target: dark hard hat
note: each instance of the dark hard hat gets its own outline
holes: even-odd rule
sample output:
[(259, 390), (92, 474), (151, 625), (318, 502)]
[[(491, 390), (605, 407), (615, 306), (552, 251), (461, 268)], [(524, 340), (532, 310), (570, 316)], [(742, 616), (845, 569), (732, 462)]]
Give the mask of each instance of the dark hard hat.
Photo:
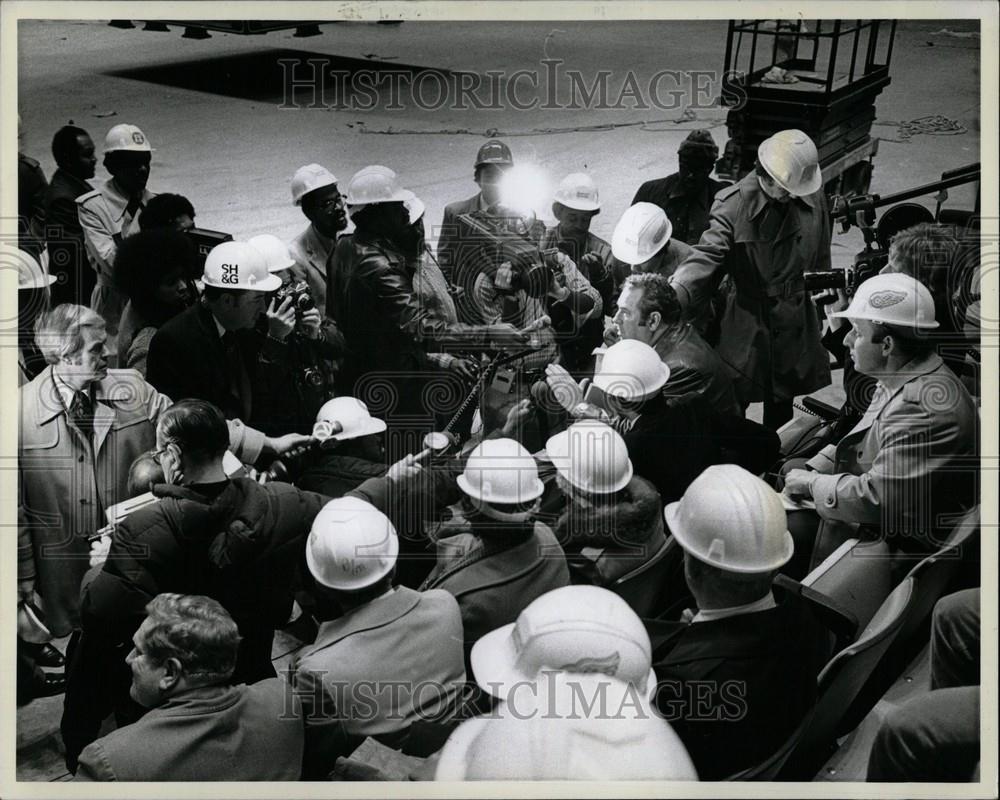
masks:
[(719, 150), (712, 137), (711, 133), (706, 129), (699, 129), (691, 132), (688, 136), (680, 145), (678, 151), (678, 155), (686, 155), (714, 160), (718, 158)]
[(510, 150), (507, 145), (498, 140), (494, 139), (488, 141), (479, 149), (476, 160), (475, 165), (477, 167), (488, 164), (513, 165), (513, 159)]

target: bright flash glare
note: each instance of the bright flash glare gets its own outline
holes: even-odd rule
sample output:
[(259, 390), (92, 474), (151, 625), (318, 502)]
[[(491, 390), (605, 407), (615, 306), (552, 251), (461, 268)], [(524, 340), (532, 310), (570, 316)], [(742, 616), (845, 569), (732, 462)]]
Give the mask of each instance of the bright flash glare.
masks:
[(552, 190), (548, 175), (541, 167), (533, 164), (518, 164), (505, 171), (500, 181), (499, 191), (500, 204), (526, 218), (532, 216), (540, 218), (546, 214), (547, 207), (551, 204)]

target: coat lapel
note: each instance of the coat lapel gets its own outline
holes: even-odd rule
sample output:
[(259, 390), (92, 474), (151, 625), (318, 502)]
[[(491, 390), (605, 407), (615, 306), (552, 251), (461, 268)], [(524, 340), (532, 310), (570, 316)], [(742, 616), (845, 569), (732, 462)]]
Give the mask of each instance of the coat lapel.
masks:
[(94, 431), (95, 453), (100, 452), (101, 449), (115, 420), (116, 415), (114, 409), (101, 400), (96, 400), (94, 407)]

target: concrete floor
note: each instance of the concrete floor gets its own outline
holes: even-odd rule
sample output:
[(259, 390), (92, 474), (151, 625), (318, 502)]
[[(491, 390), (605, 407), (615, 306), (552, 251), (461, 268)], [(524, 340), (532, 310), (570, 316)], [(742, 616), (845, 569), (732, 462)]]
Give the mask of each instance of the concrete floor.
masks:
[[(323, 36), (297, 40), (287, 31), (251, 38), (218, 33), (204, 41), (183, 39), (177, 29), (164, 33), (114, 29), (98, 22), (25, 21), (19, 31), (20, 59), (19, 106), (26, 134), (25, 152), (39, 160), (48, 176), (55, 168), (48, 148), (53, 131), (70, 120), (90, 131), (99, 146), (109, 127), (126, 120), (143, 128), (155, 148), (150, 189), (184, 193), (195, 205), (200, 226), (230, 232), (239, 239), (267, 231), (289, 238), (306, 224), (288, 195), (292, 173), (303, 164), (318, 160), (345, 181), (362, 166), (377, 162), (392, 167), (427, 204), (427, 222), (437, 223), (446, 203), (473, 194), (472, 160), (488, 129), (499, 129), (519, 161), (536, 161), (557, 181), (570, 171), (588, 170), (600, 186), (603, 208), (592, 230), (607, 239), (641, 181), (676, 170), (676, 147), (692, 128), (709, 127), (719, 144), (725, 143), (724, 109), (715, 105), (693, 110), (694, 119), (683, 119), (693, 96), (687, 81), (678, 84), (685, 94), (671, 110), (453, 110), (347, 111), (279, 108), (282, 80), (275, 53), (283, 49), (367, 61), (384, 70), (409, 65), (462, 72), (539, 70), (543, 55), (564, 60), (563, 70), (580, 69), (589, 83), (597, 70), (611, 70), (610, 97), (615, 99), (629, 69), (643, 87), (659, 69), (721, 71), (725, 38), (725, 22), (591, 23), (407, 23), (397, 26), (350, 22), (323, 26)], [(941, 171), (979, 160), (979, 40), (934, 35), (940, 29), (971, 30), (972, 21), (902, 21), (897, 32), (890, 83), (879, 98), (875, 135), (883, 137), (871, 189), (883, 195), (938, 178)], [(937, 113), (961, 122), (968, 132), (957, 136), (918, 136), (898, 144), (895, 123)], [(851, 260), (861, 240), (855, 235), (835, 237), (835, 259)], [(593, 127), (644, 121), (648, 124), (600, 131)], [(952, 190), (955, 204), (972, 197), (969, 188)], [(665, 101), (676, 84), (664, 80), (659, 94)], [(212, 92), (190, 88), (209, 84)], [(99, 165), (97, 180), (107, 177)]]
[[(570, 171), (588, 170), (599, 184), (605, 209), (594, 221), (593, 231), (607, 239), (640, 182), (676, 170), (676, 147), (692, 128), (709, 127), (720, 145), (725, 141), (724, 108), (707, 106), (684, 115), (689, 96), (670, 110), (455, 111), (279, 109), (280, 82), (275, 61), (282, 49), (361, 60), (390, 67), (404, 65), (468, 72), (535, 69), (546, 54), (590, 75), (598, 69), (612, 70), (614, 88), (630, 68), (644, 85), (657, 70), (722, 70), (725, 22), (597, 23), (408, 23), (396, 26), (349, 22), (323, 26), (324, 36), (297, 40), (287, 31), (253, 38), (217, 34), (205, 41), (182, 39), (178, 29), (167, 34), (113, 29), (100, 22), (26, 21), (19, 29), (19, 107), (25, 130), (24, 152), (40, 161), (47, 176), (55, 169), (48, 146), (55, 129), (71, 121), (91, 132), (99, 149), (107, 128), (122, 121), (140, 125), (155, 148), (150, 189), (183, 193), (195, 203), (199, 225), (245, 238), (265, 231), (290, 238), (306, 224), (288, 197), (290, 178), (298, 166), (317, 160), (346, 182), (357, 169), (374, 162), (391, 166), (428, 205), (427, 221), (437, 223), (446, 203), (473, 194), (472, 160), (488, 129), (498, 129), (520, 161), (536, 161), (557, 180)], [(931, 20), (900, 22), (893, 57), (892, 82), (880, 97), (874, 134), (882, 137), (871, 190), (884, 195), (937, 179), (942, 171), (979, 160), (979, 39), (939, 34), (943, 30), (974, 32), (976, 22)], [(64, 780), (57, 734), (61, 698), (49, 698), (18, 710), (18, 777), (23, 780)], [(939, 114), (964, 124), (966, 132), (952, 136), (920, 135), (896, 142), (898, 122)], [(834, 235), (834, 264), (848, 263), (861, 245), (859, 234)], [(826, 777), (861, 778), (864, 767), (855, 761), (853, 767), (834, 765)], [(971, 207), (971, 188), (952, 189), (950, 206)], [(274, 653), (280, 662), (298, 643), (281, 639)], [(841, 389), (836, 384), (820, 395), (834, 401)], [(99, 165), (95, 183), (107, 177)]]

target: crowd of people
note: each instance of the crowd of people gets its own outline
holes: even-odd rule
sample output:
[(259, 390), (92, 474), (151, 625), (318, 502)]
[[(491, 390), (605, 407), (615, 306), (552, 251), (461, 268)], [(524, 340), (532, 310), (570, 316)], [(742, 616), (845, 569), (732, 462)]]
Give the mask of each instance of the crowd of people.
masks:
[[(800, 130), (782, 130), (760, 144), (756, 169), (732, 185), (711, 178), (718, 150), (709, 131), (695, 131), (679, 146), (676, 174), (642, 184), (607, 243), (589, 230), (602, 205), (598, 186), (586, 172), (567, 175), (553, 194), (551, 227), (507, 202), (503, 183), (516, 164), (507, 144), (490, 139), (472, 165), (477, 194), (449, 206), (429, 237), (423, 203), (391, 168), (369, 165), (343, 183), (321, 164), (306, 164), (291, 177), (291, 200), (309, 224), (288, 243), (271, 234), (207, 245), (188, 198), (147, 189), (155, 152), (142, 129), (121, 123), (106, 134), (101, 155), (109, 178), (95, 189), (96, 147), (86, 130), (65, 126), (52, 139), (57, 171), (48, 183), (36, 162), (21, 155), (19, 248), (3, 247), (19, 274), (18, 598), (26, 620), (69, 642), (64, 653), (22, 625), (18, 643), (18, 701), (66, 692), (60, 733), (76, 780), (318, 780), (379, 775), (350, 756), (366, 738), (427, 759), (420, 778), (722, 780), (766, 760), (795, 731), (817, 701), (817, 676), (833, 655), (830, 631), (802, 598), (774, 583), (778, 574), (798, 582), (849, 538), (884, 539), (901, 558), (935, 553), (957, 518), (978, 504), (977, 315), (968, 236), (944, 225), (923, 224), (895, 233), (883, 272), (820, 306), (803, 274), (831, 270), (831, 221), (816, 145)], [(899, 749), (940, 743), (909, 705), (877, 737), (871, 780), (922, 778), (927, 765)], [(867, 389), (833, 420), (794, 417), (793, 399), (831, 384), (831, 354)], [(964, 677), (937, 678), (925, 705), (957, 722), (954, 702), (974, 703)], [(969, 779), (978, 759), (978, 729), (947, 738), (956, 753), (949, 779)], [(951, 651), (978, 652), (978, 615), (966, 614), (949, 629)], [(280, 677), (271, 662), (275, 632), (288, 628), (304, 645)], [(615, 713), (570, 713), (599, 696)], [(935, 618), (935, 665), (942, 657), (944, 607)], [(764, 403), (761, 424), (746, 417), (756, 402)]]

